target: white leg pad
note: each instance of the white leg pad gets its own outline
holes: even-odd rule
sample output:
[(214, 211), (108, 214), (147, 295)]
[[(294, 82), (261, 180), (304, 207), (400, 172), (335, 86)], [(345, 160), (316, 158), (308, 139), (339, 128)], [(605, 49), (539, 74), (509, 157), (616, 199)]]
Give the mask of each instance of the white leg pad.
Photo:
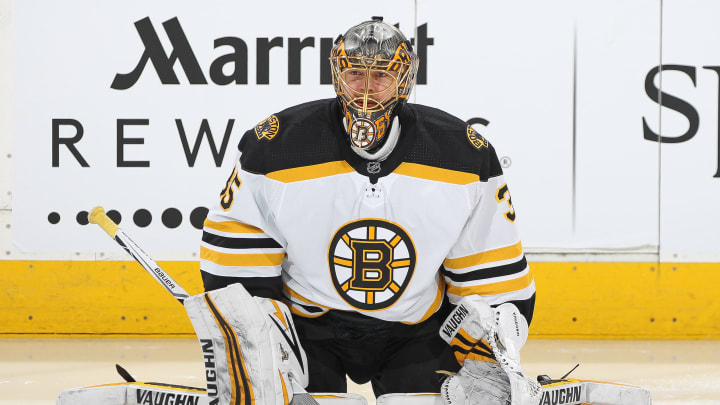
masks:
[(367, 405), (366, 399), (362, 396), (358, 394), (348, 393), (311, 393), (311, 396), (321, 405)]
[(542, 397), (539, 405), (550, 404), (562, 404), (573, 405), (586, 403), (596, 405), (651, 405), (651, 398), (649, 390), (642, 387), (623, 384), (604, 382), (569, 379), (563, 381), (542, 386)]
[(56, 400), (56, 405), (143, 405), (152, 404), (195, 405), (210, 405), (204, 389), (196, 389), (188, 387), (167, 386), (160, 384), (137, 383), (123, 383), (74, 388), (61, 392)]
[(394, 393), (382, 395), (376, 399), (376, 405), (443, 405), (443, 401), (441, 399), (439, 394), (435, 393)]
[[(187, 387), (169, 386), (161, 384), (134, 382), (132, 383), (122, 383), (73, 388), (61, 392), (56, 400), (56, 405), (153, 405), (157, 404), (168, 405), (210, 405), (217, 402), (217, 398), (213, 401), (207, 397), (205, 389), (198, 389)], [(312, 393), (312, 397), (321, 405), (367, 405), (367, 401), (362, 395), (347, 393)]]
[(301, 388), (307, 386), (307, 361), (295, 331), (289, 309), (282, 303), (265, 298), (253, 297), (238, 283), (227, 287), (190, 297), (183, 302), (201, 345), (206, 369), (207, 393), (212, 405), (287, 405), (293, 397), (295, 385)]

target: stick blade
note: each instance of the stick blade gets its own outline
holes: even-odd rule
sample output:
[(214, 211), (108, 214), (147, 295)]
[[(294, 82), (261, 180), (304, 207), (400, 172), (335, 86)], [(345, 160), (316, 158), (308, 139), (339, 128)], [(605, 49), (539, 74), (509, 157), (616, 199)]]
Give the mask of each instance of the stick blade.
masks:
[(116, 370), (121, 377), (127, 382), (136, 382), (136, 381), (130, 374), (130, 373), (118, 364), (116, 364)]

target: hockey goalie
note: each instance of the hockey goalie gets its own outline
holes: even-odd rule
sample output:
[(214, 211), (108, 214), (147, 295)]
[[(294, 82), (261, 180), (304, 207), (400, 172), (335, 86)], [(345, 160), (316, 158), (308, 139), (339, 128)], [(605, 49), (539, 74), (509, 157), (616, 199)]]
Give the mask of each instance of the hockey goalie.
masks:
[[(360, 384), (370, 382), (376, 396), (392, 393), (442, 392), (445, 403), (530, 404), (539, 402), (539, 384), (525, 378), (517, 355), (527, 336), (535, 299), (535, 286), (516, 231), (516, 213), (493, 146), (464, 122), (438, 109), (407, 103), (416, 81), (418, 59), (409, 40), (395, 27), (375, 18), (351, 28), (336, 40), (330, 59), (336, 98), (309, 102), (273, 114), (243, 135), (236, 165), (205, 223), (201, 249), (202, 278), (208, 292), (239, 282), (252, 295), (288, 304), (306, 357), (310, 392), (345, 392), (347, 377)], [(457, 374), (443, 381), (438, 369)]]
[[(551, 391), (565, 389), (572, 381), (556, 381), (546, 389), (524, 374), (519, 355), (532, 320), (536, 289), (516, 228), (517, 214), (493, 146), (462, 120), (437, 109), (407, 102), (416, 81), (418, 58), (410, 41), (396, 28), (376, 17), (351, 28), (337, 39), (329, 57), (336, 98), (308, 102), (273, 114), (242, 135), (235, 166), (205, 222), (200, 250), (202, 279), (207, 292), (184, 300), (202, 348), (206, 367), (207, 392), (203, 400), (212, 404), (283, 405), (316, 401), (305, 393), (347, 393), (347, 378), (359, 384), (370, 383), (379, 404), (536, 405)], [(579, 404), (589, 398), (583, 390), (561, 395), (573, 401), (543, 403)], [(619, 404), (646, 404), (611, 399), (605, 395), (596, 403)]]

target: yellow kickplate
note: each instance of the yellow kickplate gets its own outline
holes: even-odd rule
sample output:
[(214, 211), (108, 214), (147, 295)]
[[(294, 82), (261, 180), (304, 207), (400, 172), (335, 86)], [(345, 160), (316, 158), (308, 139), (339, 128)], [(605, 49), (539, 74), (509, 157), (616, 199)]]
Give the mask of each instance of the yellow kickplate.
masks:
[(535, 337), (641, 339), (655, 339), (720, 338), (720, 302), (717, 298), (720, 281), (720, 265), (712, 263), (653, 263), (531, 263), (537, 289), (537, 297), (535, 314), (529, 333)]
[[(0, 277), (3, 281), (0, 293), (0, 334), (166, 334), (194, 334), (192, 326), (182, 306), (135, 261), (0, 261)], [(162, 267), (192, 295), (203, 291), (198, 262), (159, 262)]]
[[(720, 301), (717, 297), (720, 283), (720, 265), (713, 263), (628, 263), (606, 263), (539, 262), (530, 264), (537, 287), (536, 311), (530, 329), (530, 335), (537, 338), (654, 339), (720, 338)], [(134, 261), (0, 261), (0, 335), (26, 334), (153, 335), (192, 335), (193, 330), (182, 306)], [(161, 266), (192, 295), (203, 291), (198, 262), (160, 262)]]

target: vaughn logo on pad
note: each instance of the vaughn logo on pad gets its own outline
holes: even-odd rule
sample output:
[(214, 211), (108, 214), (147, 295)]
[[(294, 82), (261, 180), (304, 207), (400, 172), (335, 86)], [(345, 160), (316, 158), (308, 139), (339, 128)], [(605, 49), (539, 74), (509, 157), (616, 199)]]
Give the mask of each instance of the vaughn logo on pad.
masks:
[(446, 336), (448, 340), (452, 339), (457, 332), (461, 325), (463, 320), (466, 318), (469, 312), (464, 305), (459, 305), (454, 311), (452, 315), (447, 319), (442, 328), (442, 333)]
[(168, 405), (198, 405), (199, 403), (200, 397), (205, 395), (198, 395), (169, 392), (161, 392), (149, 390), (138, 389), (136, 393), (137, 405), (146, 405), (144, 404), (155, 405), (159, 404)]
[(574, 385), (566, 387), (559, 386), (557, 387), (544, 387), (540, 405), (565, 405), (580, 404), (583, 396), (584, 385)]

